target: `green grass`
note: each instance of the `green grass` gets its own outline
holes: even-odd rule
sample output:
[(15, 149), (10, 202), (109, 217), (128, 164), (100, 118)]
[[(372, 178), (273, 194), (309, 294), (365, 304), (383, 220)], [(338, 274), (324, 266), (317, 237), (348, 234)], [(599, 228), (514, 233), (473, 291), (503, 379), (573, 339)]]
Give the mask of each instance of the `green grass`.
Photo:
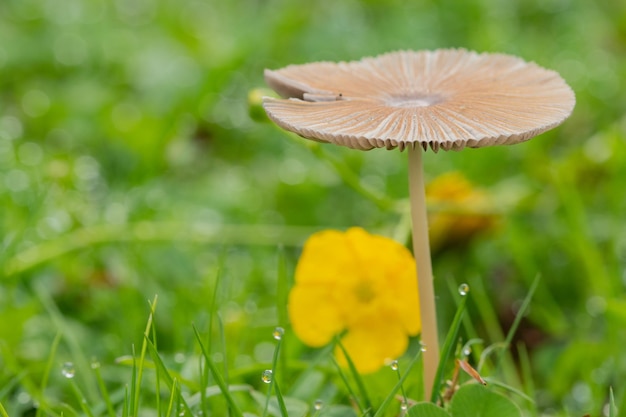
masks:
[[(472, 346), (472, 363), (485, 362), (480, 374), (532, 396), (534, 405), (514, 393), (509, 395), (533, 416), (602, 415), (602, 410), (626, 409), (626, 301), (626, 197), (626, 98), (626, 7), (623, 2), (553, 1), (505, 2), (495, 0), (409, 3), (397, 0), (353, 2), (315, 1), (169, 1), (5, 0), (0, 5), (0, 133), (0, 415), (174, 415), (186, 411), (225, 415), (228, 404), (261, 416), (266, 391), (260, 375), (272, 367), (275, 344), (271, 334), (276, 325), (286, 328), (275, 373), (288, 410), (323, 400), (325, 410), (350, 404), (350, 393), (327, 354), (302, 346), (290, 331), (285, 304), (300, 246), (314, 230), (362, 226), (373, 232), (406, 237), (406, 154), (382, 151), (360, 152), (328, 146), (314, 146), (248, 116), (247, 97), (251, 89), (263, 87), (262, 69), (317, 60), (349, 60), (392, 50), (455, 47), (511, 53), (560, 72), (577, 93), (577, 106), (571, 118), (559, 128), (518, 146), (425, 155), (427, 178), (457, 169), (491, 194), (502, 219), (499, 231), (436, 255), (434, 262), (442, 341), (457, 309), (449, 290), (466, 281), (472, 287), (459, 333), (462, 341), (482, 339)], [(374, 408), (381, 406), (398, 381), (392, 370), (384, 369), (362, 380)], [(542, 276), (524, 316), (515, 318), (537, 275)], [(421, 388), (412, 375), (402, 384), (409, 398), (419, 399)], [(75, 376), (69, 380), (60, 373), (64, 362), (74, 363)], [(504, 344), (510, 346), (499, 368), (496, 361)], [(386, 415), (397, 415), (400, 404), (390, 404)], [(228, 402), (222, 382), (231, 388)], [(407, 357), (419, 349), (415, 340)]]

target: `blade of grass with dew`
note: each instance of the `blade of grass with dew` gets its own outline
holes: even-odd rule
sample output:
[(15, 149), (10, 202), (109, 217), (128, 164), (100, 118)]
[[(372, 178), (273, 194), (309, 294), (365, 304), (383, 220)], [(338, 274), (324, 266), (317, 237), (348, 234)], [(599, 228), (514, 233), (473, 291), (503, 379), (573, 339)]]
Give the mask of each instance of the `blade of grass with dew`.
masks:
[[(478, 332), (477, 332), (469, 315), (464, 315), (462, 324), (465, 330), (465, 333), (468, 339), (479, 339)], [(444, 281), (447, 283), (449, 291), (453, 294), (458, 291), (458, 287), (453, 279), (448, 279)], [(459, 302), (459, 301), (455, 299), (457, 307)], [(470, 284), (470, 288), (474, 288), (471, 286)]]
[[(144, 338), (144, 342), (147, 347), (147, 349), (152, 357), (155, 364), (157, 372), (161, 374), (164, 381), (167, 385), (168, 389), (173, 390), (176, 383), (177, 379), (172, 376), (162, 360), (156, 348), (152, 342), (147, 338), (148, 337)], [(192, 415), (190, 408), (184, 399), (181, 399), (186, 412)]]
[(277, 373), (277, 367), (278, 361), (280, 354), (280, 350), (282, 343), (282, 337), (278, 339), (274, 351), (272, 363), (272, 376), (267, 394), (266, 403), (263, 415), (265, 416), (267, 412), (269, 404), (269, 400), (271, 395), (272, 389), (275, 391), (282, 417), (288, 417), (288, 416), (283, 396), (279, 388), (279, 384), (276, 377)]
[(203, 343), (202, 344), (202, 339), (196, 327), (192, 326), (203, 355), (208, 366), (210, 370), (226, 401), (229, 407), (231, 412), (237, 417), (243, 417), (242, 413), (230, 392), (228, 386), (222, 376), (218, 371)]
[(374, 416), (375, 417), (382, 417), (385, 411), (394, 398), (397, 391), (402, 387), (405, 380), (406, 380), (412, 369), (418, 361), (421, 356), (421, 350), (419, 350), (414, 356), (399, 380), (389, 393), (382, 403)]
[(335, 342), (342, 352), (345, 358), (352, 375), (357, 385), (360, 394), (365, 404), (365, 411), (364, 415), (370, 415), (373, 410), (372, 404), (366, 391), (364, 382), (363, 381), (347, 351), (341, 342), (340, 338), (336, 336)]
[(439, 395), (445, 370), (446, 364), (456, 344), (457, 337), (464, 314), (466, 302), (468, 295), (464, 295), (459, 303), (451, 325), (443, 345), (440, 360), (435, 375), (435, 379), (433, 385), (433, 389), (430, 400), (433, 404), (437, 402)]

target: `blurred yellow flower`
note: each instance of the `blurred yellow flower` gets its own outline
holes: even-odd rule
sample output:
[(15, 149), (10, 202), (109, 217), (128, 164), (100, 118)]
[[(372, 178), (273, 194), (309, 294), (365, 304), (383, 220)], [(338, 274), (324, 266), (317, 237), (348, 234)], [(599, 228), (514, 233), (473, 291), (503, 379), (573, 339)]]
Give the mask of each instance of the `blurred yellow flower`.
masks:
[(474, 187), (464, 176), (457, 172), (451, 172), (438, 177), (426, 186), (426, 197), (430, 212), (429, 219), (429, 230), (431, 251), (435, 252), (449, 247), (462, 245), (467, 243), (478, 234), (492, 230), (496, 225), (498, 217), (495, 213), (493, 203), (487, 194), (483, 191)]
[[(320, 347), (330, 342), (334, 336), (346, 331), (342, 339), (343, 344), (359, 372), (368, 373), (378, 370), (387, 360), (397, 358), (407, 350), (409, 335), (416, 335), (420, 330), (420, 321), (415, 262), (410, 252), (402, 245), (388, 238), (370, 234), (360, 228), (352, 228), (344, 232), (329, 230), (313, 234), (306, 242), (295, 272), (295, 284), (290, 293), (288, 309), (294, 332), (303, 343), (312, 347)], [(339, 362), (345, 364), (345, 359), (341, 353), (336, 351)]]

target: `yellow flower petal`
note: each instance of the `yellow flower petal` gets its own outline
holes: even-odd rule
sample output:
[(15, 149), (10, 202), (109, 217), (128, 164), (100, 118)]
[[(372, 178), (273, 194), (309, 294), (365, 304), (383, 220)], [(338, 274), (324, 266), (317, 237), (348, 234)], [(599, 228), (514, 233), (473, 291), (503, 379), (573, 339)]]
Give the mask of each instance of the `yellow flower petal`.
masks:
[(298, 285), (293, 288), (289, 295), (288, 308), (288, 312), (291, 319), (293, 330), (302, 342), (309, 346), (315, 347), (319, 347), (329, 343), (334, 336), (342, 331), (344, 327), (339, 312), (334, 301), (329, 294), (329, 288), (322, 285), (312, 284), (314, 285)]
[(359, 363), (360, 371), (369, 372), (383, 365), (386, 359), (400, 356), (406, 348), (409, 336), (418, 334), (420, 327), (420, 321), (415, 262), (410, 252), (402, 245), (386, 237), (373, 235), (360, 228), (351, 228), (344, 233), (331, 230), (316, 233), (307, 240), (296, 269), (295, 284), (290, 293), (288, 309), (294, 332), (307, 345), (317, 347), (327, 343), (336, 335), (347, 329), (346, 340)]
[[(346, 336), (342, 339), (342, 343), (355, 366), (360, 373), (371, 373), (376, 371), (386, 364), (387, 361), (395, 359), (402, 355), (406, 350), (408, 345), (408, 338), (401, 326), (396, 323), (379, 320), (371, 323), (370, 325), (350, 329)], [(346, 366), (346, 360), (338, 347), (335, 353), (341, 366)]]
[(315, 283), (322, 284), (331, 284), (339, 282), (347, 276), (351, 275), (355, 267), (355, 260), (352, 254), (346, 250), (345, 234), (334, 230), (328, 230), (313, 234), (306, 242), (301, 256), (296, 269), (296, 273), (295, 277), (296, 285), (301, 284)]

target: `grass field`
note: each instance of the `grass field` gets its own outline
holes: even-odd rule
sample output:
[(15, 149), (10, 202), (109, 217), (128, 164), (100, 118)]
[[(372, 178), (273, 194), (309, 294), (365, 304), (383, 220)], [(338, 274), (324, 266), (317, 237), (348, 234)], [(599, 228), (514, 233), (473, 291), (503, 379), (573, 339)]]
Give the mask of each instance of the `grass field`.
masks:
[[(267, 385), (260, 380), (263, 371), (277, 365), (276, 380), (295, 415), (349, 415), (350, 393), (325, 350), (305, 347), (290, 331), (285, 302), (303, 242), (315, 231), (359, 226), (382, 235), (407, 238), (407, 153), (379, 150), (360, 152), (333, 146), (314, 146), (250, 115), (248, 92), (265, 87), (262, 69), (320, 60), (350, 60), (394, 50), (460, 47), (478, 51), (510, 53), (559, 72), (577, 94), (575, 113), (562, 126), (520, 145), (424, 155), (428, 181), (456, 171), (489, 199), (488, 212), (493, 224), (486, 233), (458, 237), (456, 229), (442, 229), (433, 261), (442, 341), (456, 312), (457, 286), (468, 282), (467, 312), (460, 333), (464, 342), (477, 337), (470, 356), (475, 364), (486, 350), (499, 349), (536, 277), (540, 277), (532, 300), (501, 363), (490, 356), (481, 373), (530, 397), (504, 390), (529, 416), (609, 416), (611, 388), (619, 410), (626, 410), (626, 82), (626, 3), (581, 0), (408, 2), (403, 1), (103, 0), (3, 0), (0, 5), (0, 392), (1, 416), (142, 415), (227, 415), (226, 402), (206, 364), (211, 361), (233, 388), (233, 402), (250, 415), (264, 415)], [(380, 404), (398, 379), (388, 368), (362, 378), (374, 404)], [(286, 329), (276, 363), (273, 331), (277, 325)], [(418, 397), (420, 385), (406, 378), (407, 396)], [(419, 347), (415, 339), (400, 364), (405, 367)], [(395, 402), (384, 415), (399, 415), (401, 405)], [(431, 206), (432, 217), (440, 214), (441, 206)], [(315, 410), (316, 399), (326, 406)]]

